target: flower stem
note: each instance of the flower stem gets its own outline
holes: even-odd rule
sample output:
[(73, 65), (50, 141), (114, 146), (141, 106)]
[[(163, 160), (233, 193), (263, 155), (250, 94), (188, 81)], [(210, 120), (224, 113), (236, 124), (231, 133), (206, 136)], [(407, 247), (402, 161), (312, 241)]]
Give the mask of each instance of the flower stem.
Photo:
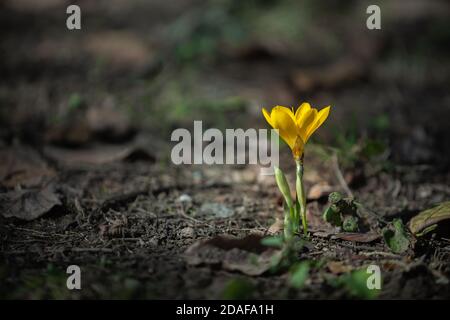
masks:
[(306, 196), (303, 181), (303, 175), (304, 171), (303, 164), (303, 159), (298, 159), (300, 160), (296, 160), (296, 185), (297, 201), (299, 205), (300, 213), (300, 217), (301, 217), (304, 234), (306, 237), (308, 233), (308, 228), (306, 216)]
[(293, 235), (296, 229), (295, 230), (293, 222), (298, 221), (295, 216), (296, 212), (292, 198), (289, 185), (285, 176), (281, 169), (275, 165), (275, 176), (278, 187), (283, 196), (285, 201), (284, 216), (284, 233), (285, 239), (289, 240)]

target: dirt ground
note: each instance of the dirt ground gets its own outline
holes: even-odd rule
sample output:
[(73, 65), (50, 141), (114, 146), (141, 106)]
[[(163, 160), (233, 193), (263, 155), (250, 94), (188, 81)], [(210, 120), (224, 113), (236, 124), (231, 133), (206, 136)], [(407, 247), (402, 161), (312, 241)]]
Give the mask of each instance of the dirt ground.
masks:
[[(378, 299), (450, 299), (450, 237), (448, 220), (440, 222), (436, 230), (421, 237), (412, 237), (407, 251), (394, 253), (383, 240), (381, 226), (370, 219), (370, 231), (352, 235), (333, 228), (321, 218), (329, 192), (336, 191), (355, 198), (386, 224), (399, 217), (405, 225), (418, 213), (450, 198), (450, 143), (447, 138), (450, 113), (448, 43), (449, 35), (448, 4), (444, 1), (412, 1), (405, 11), (400, 1), (393, 1), (386, 9), (382, 32), (375, 34), (366, 30), (364, 4), (328, 0), (319, 5), (310, 0), (298, 5), (290, 1), (256, 1), (248, 6), (232, 1), (214, 5), (193, 1), (78, 1), (83, 13), (83, 30), (70, 32), (65, 27), (65, 1), (10, 1), (0, 3), (0, 281), (0, 297), (7, 299), (208, 299), (235, 298), (278, 299), (327, 299), (360, 298), (343, 279), (352, 272), (373, 264), (381, 267), (383, 283)], [(294, 253), (294, 260), (310, 262), (309, 275), (300, 289), (290, 285), (291, 273), (289, 266), (275, 270), (267, 268), (266, 254), (271, 254), (260, 242), (261, 238), (276, 233), (283, 214), (282, 201), (273, 176), (260, 176), (258, 166), (226, 166), (174, 165), (170, 162), (171, 130), (181, 127), (192, 128), (192, 120), (204, 120), (204, 126), (222, 128), (267, 128), (259, 109), (276, 104), (298, 104), (299, 99), (320, 106), (332, 104), (330, 119), (306, 150), (305, 168), (310, 235)], [(66, 267), (73, 264), (82, 267), (82, 290), (66, 290)], [(289, 174), (295, 171), (286, 146), (281, 146), (281, 167)], [(279, 22), (277, 15), (287, 18), (287, 26)], [(288, 15), (298, 9), (301, 19)]]

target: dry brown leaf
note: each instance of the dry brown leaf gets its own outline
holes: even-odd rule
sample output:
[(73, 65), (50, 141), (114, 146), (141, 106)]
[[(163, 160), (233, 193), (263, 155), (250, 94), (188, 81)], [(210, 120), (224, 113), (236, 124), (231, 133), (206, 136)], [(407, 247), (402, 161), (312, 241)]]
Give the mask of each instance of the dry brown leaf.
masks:
[(77, 167), (81, 165), (98, 165), (125, 160), (146, 160), (152, 162), (155, 160), (154, 156), (143, 149), (131, 143), (116, 145), (94, 145), (88, 148), (78, 149), (72, 149), (49, 146), (44, 148), (44, 151), (47, 156), (61, 164), (71, 167)]
[(353, 57), (351, 58), (344, 58), (332, 64), (315, 68), (305, 69), (296, 71), (292, 76), (293, 83), (300, 92), (307, 92), (320, 88), (334, 88), (340, 85), (354, 81), (362, 77), (367, 71), (366, 65), (361, 61)]
[(217, 266), (229, 271), (238, 271), (245, 274), (253, 276), (261, 275), (268, 271), (271, 267), (273, 258), (281, 252), (261, 244), (263, 236), (258, 234), (254, 234), (241, 238), (235, 238), (228, 236), (220, 236), (207, 240), (199, 241), (190, 246), (185, 252), (184, 255), (187, 263), (195, 266), (200, 265)]
[(19, 186), (27, 188), (40, 186), (56, 176), (56, 173), (50, 168), (47, 165), (37, 152), (30, 148), (24, 147), (13, 147), (9, 148), (0, 149), (0, 185), (10, 189)]
[(327, 263), (327, 265), (328, 269), (334, 274), (340, 274), (349, 272), (353, 270), (353, 267), (350, 265), (346, 265), (341, 261), (331, 261)]
[(61, 205), (61, 202), (57, 194), (55, 193), (53, 184), (40, 189), (16, 190), (0, 194), (0, 213), (6, 218), (14, 217), (20, 219), (29, 221), (39, 217), (48, 212), (55, 206)]
[(101, 136), (104, 141), (123, 141), (130, 137), (135, 129), (132, 126), (129, 117), (121, 110), (116, 107), (116, 103), (112, 97), (107, 97), (102, 104), (97, 106), (88, 108), (86, 112), (86, 121), (89, 127), (97, 136)]
[(428, 227), (429, 227), (443, 220), (450, 219), (450, 201), (446, 201), (432, 208), (425, 210), (421, 212), (411, 219), (408, 225), (410, 230), (414, 234), (416, 234)]
[(133, 136), (135, 131), (128, 116), (124, 112), (118, 108), (114, 98), (110, 96), (106, 96), (94, 105), (87, 106), (86, 102), (79, 102), (82, 104), (76, 108), (65, 108), (71, 111), (66, 111), (60, 115), (61, 119), (59, 122), (50, 126), (45, 133), (45, 140), (50, 143), (66, 146), (80, 146), (97, 141), (119, 143), (130, 140)]
[(331, 186), (326, 182), (323, 181), (313, 185), (309, 190), (307, 197), (308, 199), (312, 200), (316, 200), (322, 197), (328, 196), (329, 193), (336, 190), (336, 188), (332, 186)]
[(100, 59), (107, 62), (110, 67), (129, 70), (131, 69), (138, 70), (146, 67), (155, 58), (154, 53), (138, 36), (132, 33), (117, 31), (110, 31), (90, 34), (83, 43), (84, 50), (95, 58)]
[(284, 223), (282, 219), (276, 218), (275, 222), (269, 227), (268, 232), (270, 234), (274, 234), (278, 233), (283, 230), (284, 226)]
[(379, 239), (381, 236), (375, 232), (373, 231), (369, 231), (371, 232), (363, 233), (339, 233), (334, 235), (334, 237), (340, 239), (354, 242), (369, 243)]

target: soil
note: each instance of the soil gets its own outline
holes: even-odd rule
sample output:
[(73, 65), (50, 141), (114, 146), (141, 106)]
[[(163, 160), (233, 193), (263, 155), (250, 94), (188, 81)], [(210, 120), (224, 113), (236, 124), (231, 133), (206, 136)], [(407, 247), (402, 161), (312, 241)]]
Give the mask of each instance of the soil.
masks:
[[(30, 222), (5, 221), (2, 234), (3, 280), (2, 295), (11, 298), (143, 298), (193, 299), (220, 298), (225, 284), (231, 279), (246, 279), (256, 287), (251, 297), (264, 299), (285, 298), (343, 298), (348, 296), (344, 290), (336, 290), (327, 283), (325, 273), (336, 277), (327, 268), (311, 277), (310, 284), (300, 291), (286, 289), (288, 275), (284, 273), (259, 276), (247, 276), (237, 272), (225, 271), (210, 265), (188, 266), (183, 252), (193, 243), (220, 235), (229, 235), (241, 238), (249, 234), (266, 234), (275, 214), (282, 217), (274, 186), (267, 187), (256, 184), (252, 181), (238, 185), (211, 180), (197, 181), (189, 174), (166, 170), (162, 171), (142, 162), (76, 171), (66, 171), (59, 184), (62, 194), (80, 180), (86, 182), (86, 187), (79, 196), (65, 194), (63, 204), (54, 208), (43, 217)], [(381, 265), (383, 272), (383, 290), (380, 298), (448, 298), (450, 292), (447, 283), (439, 284), (440, 278), (448, 275), (449, 261), (449, 241), (445, 239), (428, 239), (408, 255), (394, 255), (381, 240), (368, 244), (322, 238), (312, 235), (307, 251), (299, 252), (299, 258), (326, 262), (339, 262), (352, 269), (372, 264)], [(236, 213), (230, 218), (207, 218), (195, 215), (204, 201), (216, 201), (231, 208)], [(72, 263), (82, 267), (83, 289), (77, 293), (56, 288), (64, 284), (66, 267)], [(355, 191), (357, 198), (360, 193), (377, 194), (375, 210), (385, 207), (379, 204), (390, 200), (391, 192), (378, 184)], [(186, 214), (178, 199), (183, 193), (192, 196), (192, 206)], [(116, 185), (119, 189), (112, 194), (104, 194), (105, 185), (110, 190)], [(405, 217), (409, 212), (392, 209), (396, 215)], [(156, 178), (165, 175), (166, 181)], [(421, 207), (420, 200), (415, 205)]]
[[(450, 299), (450, 238), (445, 220), (434, 233), (414, 239), (406, 253), (392, 253), (381, 236), (366, 243), (339, 238), (320, 218), (330, 191), (351, 192), (356, 199), (387, 222), (399, 217), (405, 224), (419, 212), (450, 198), (449, 144), (445, 137), (449, 120), (448, 63), (444, 55), (426, 61), (424, 73), (412, 79), (400, 71), (387, 68), (384, 58), (395, 54), (413, 31), (407, 22), (399, 22), (403, 30), (386, 32), (376, 58), (361, 57), (364, 71), (349, 75), (345, 62), (336, 79), (317, 79), (317, 71), (312, 72), (307, 86), (291, 80), (293, 63), (302, 71), (303, 65), (291, 57), (288, 63), (284, 61), (289, 50), (256, 43), (219, 57), (218, 67), (198, 67), (206, 78), (196, 85), (208, 92), (207, 86), (217, 85), (226, 92), (238, 92), (253, 103), (293, 101), (300, 95), (314, 101), (335, 101), (337, 105), (333, 129), (355, 126), (358, 138), (347, 148), (331, 130), (322, 129), (319, 143), (312, 143), (305, 159), (307, 191), (315, 187), (318, 194), (308, 196), (308, 213), (311, 220), (311, 234), (295, 257), (300, 261), (314, 261), (314, 265), (302, 289), (290, 287), (288, 270), (268, 271), (256, 275), (230, 268), (230, 256), (242, 265), (248, 264), (248, 250), (259, 256), (261, 250), (258, 245), (230, 250), (226, 245), (204, 247), (200, 260), (193, 263), (186, 251), (194, 245), (222, 236), (244, 239), (250, 235), (266, 237), (283, 214), (282, 201), (272, 176), (260, 176), (258, 166), (175, 166), (169, 162), (171, 129), (192, 126), (190, 114), (173, 119), (151, 102), (153, 98), (164, 100), (158, 93), (162, 85), (168, 87), (178, 65), (172, 61), (158, 60), (174, 46), (160, 32), (161, 28), (174, 22), (186, 11), (196, 12), (198, 4), (190, 0), (176, 8), (158, 0), (149, 4), (137, 1), (118, 9), (101, 1), (94, 5), (80, 0), (89, 29), (86, 36), (57, 28), (65, 19), (51, 1), (35, 7), (26, 0), (14, 5), (7, 1), (0, 12), (2, 73), (0, 92), (1, 114), (0, 145), (2, 214), (0, 218), (0, 297), (10, 299), (221, 299), (230, 281), (237, 280), (250, 285), (248, 297), (259, 299), (339, 299), (356, 297), (343, 287), (333, 285), (333, 280), (347, 273), (374, 264), (381, 267), (383, 282), (380, 299)], [(210, 112), (201, 111), (206, 123), (236, 127), (264, 126), (259, 110), (251, 104), (242, 110), (238, 108), (224, 112), (222, 121), (215, 123)], [(74, 264), (82, 269), (82, 290), (66, 290), (67, 267)], [(369, 139), (378, 139), (387, 145), (382, 153), (370, 158), (363, 149)], [(322, 145), (333, 146), (340, 156), (337, 167), (320, 153)], [(373, 127), (373, 118), (382, 113), (389, 113), (390, 126), (387, 130)], [(290, 156), (282, 145), (282, 166), (285, 172), (293, 172)], [(417, 17), (418, 21), (441, 17), (431, 9), (430, 17)], [(332, 71), (320, 63), (331, 57), (320, 57), (317, 69)], [(135, 112), (124, 115), (123, 106), (135, 106)], [(78, 92), (82, 92), (83, 100), (78, 102)], [(348, 115), (357, 113), (353, 123)], [(415, 49), (422, 46), (405, 42)], [(342, 22), (341, 32), (348, 31)], [(124, 19), (131, 13), (135, 19)], [(357, 112), (362, 104), (365, 112)]]

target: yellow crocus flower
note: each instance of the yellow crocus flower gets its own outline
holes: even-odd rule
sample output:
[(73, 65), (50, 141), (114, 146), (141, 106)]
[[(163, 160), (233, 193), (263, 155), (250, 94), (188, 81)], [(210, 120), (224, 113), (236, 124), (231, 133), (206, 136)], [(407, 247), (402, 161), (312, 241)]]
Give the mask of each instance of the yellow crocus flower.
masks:
[(263, 114), (267, 121), (274, 129), (278, 129), (278, 132), (282, 139), (288, 144), (292, 151), (295, 160), (299, 160), (303, 154), (304, 148), (305, 145), (311, 136), (323, 123), (327, 119), (330, 109), (330, 105), (318, 111), (316, 108), (312, 108), (309, 103), (305, 102), (294, 112), (294, 109), (282, 106), (277, 106), (272, 109), (270, 115), (264, 107), (262, 110)]

